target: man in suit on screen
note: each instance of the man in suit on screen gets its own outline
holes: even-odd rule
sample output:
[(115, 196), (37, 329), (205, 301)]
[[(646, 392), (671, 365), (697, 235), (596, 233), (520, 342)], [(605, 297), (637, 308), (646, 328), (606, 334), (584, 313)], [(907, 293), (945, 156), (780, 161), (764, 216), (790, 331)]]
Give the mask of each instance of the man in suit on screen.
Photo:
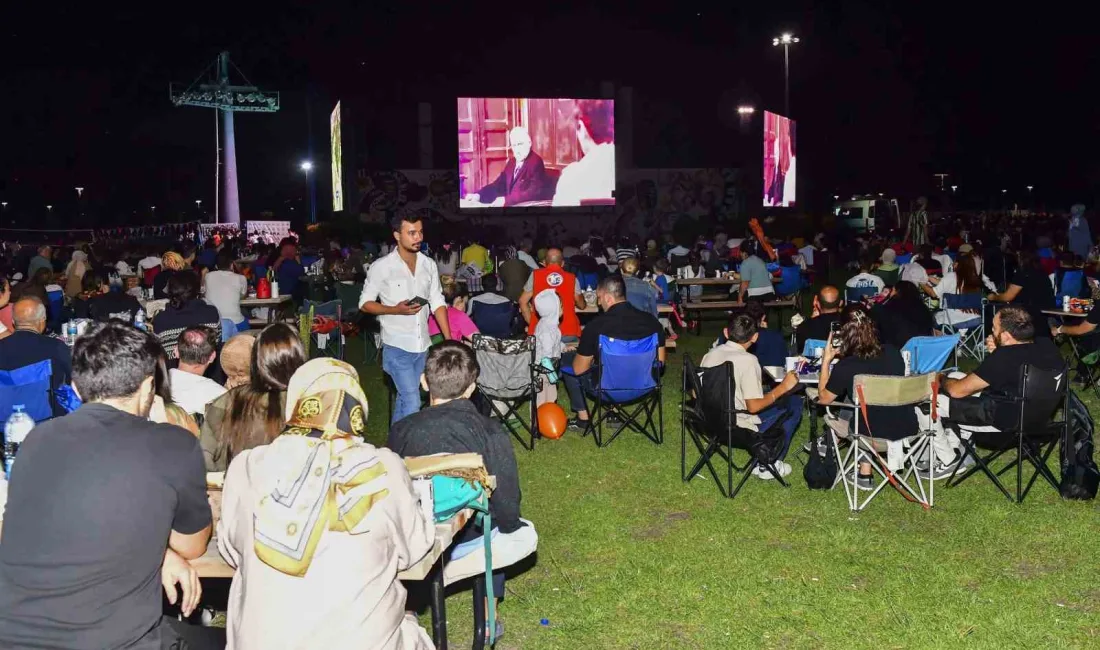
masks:
[(509, 131), (509, 143), (513, 156), (507, 163), (504, 169), (493, 182), (483, 187), (476, 193), (467, 195), (465, 200), (491, 204), (502, 198), (505, 206), (515, 205), (530, 201), (549, 200), (553, 194), (553, 184), (546, 172), (543, 160), (538, 154), (532, 151), (531, 139), (525, 127), (518, 126)]

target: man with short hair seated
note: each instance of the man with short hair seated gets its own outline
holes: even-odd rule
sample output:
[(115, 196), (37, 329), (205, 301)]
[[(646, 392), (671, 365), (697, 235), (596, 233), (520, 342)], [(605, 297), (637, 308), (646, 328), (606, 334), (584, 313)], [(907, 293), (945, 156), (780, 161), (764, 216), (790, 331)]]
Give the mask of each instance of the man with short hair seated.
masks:
[(942, 392), (937, 403), (939, 414), (965, 430), (978, 431), (1001, 431), (1014, 429), (1017, 425), (1018, 411), (1004, 408), (987, 409), (983, 402), (993, 396), (1019, 397), (1021, 367), (1029, 365), (1045, 370), (1065, 369), (1066, 365), (1057, 348), (1049, 337), (1035, 337), (1036, 328), (1027, 309), (1021, 306), (1009, 305), (1000, 309), (993, 318), (992, 334), (985, 339), (988, 354), (976, 370), (960, 378), (941, 378)]
[(65, 415), (65, 410), (57, 403), (55, 391), (61, 386), (70, 382), (71, 370), (71, 354), (67, 345), (60, 340), (44, 334), (47, 320), (46, 308), (41, 301), (33, 297), (19, 299), (13, 306), (13, 318), (14, 332), (0, 340), (0, 370), (11, 371), (46, 360), (51, 361), (50, 403), (54, 417)]
[[(802, 397), (790, 394), (798, 387), (798, 376), (790, 371), (778, 385), (767, 393), (763, 393), (761, 364), (748, 350), (758, 341), (759, 333), (757, 321), (744, 312), (732, 317), (726, 332), (729, 340), (709, 351), (700, 362), (700, 367), (705, 368), (719, 366), (728, 361), (732, 364), (732, 375), (734, 383), (734, 408), (749, 412), (737, 414), (737, 426), (754, 431), (766, 430), (784, 414), (789, 415), (782, 426), (785, 436), (785, 442), (774, 466), (782, 477), (791, 473), (791, 466), (783, 461), (793, 436), (801, 421), (803, 401)], [(775, 477), (765, 468), (759, 465), (752, 473), (759, 478), (767, 480)]]
[(796, 353), (800, 355), (807, 339), (827, 340), (832, 324), (840, 318), (844, 302), (841, 294), (835, 286), (825, 285), (814, 298), (813, 305), (812, 317), (799, 325), (796, 329)]
[(179, 336), (177, 347), (179, 358), (179, 366), (169, 371), (170, 376), (171, 400), (193, 416), (205, 414), (206, 406), (226, 392), (224, 386), (204, 376), (207, 369), (217, 357), (218, 334), (210, 328), (202, 326), (195, 326), (185, 329)]
[[(127, 324), (94, 324), (74, 343), (73, 382), (85, 404), (72, 414), (39, 425), (23, 442), (13, 469), (0, 549), (0, 647), (123, 648), (150, 650), (173, 647), (224, 648), (224, 630), (185, 625), (162, 614), (161, 585), (172, 603), (181, 602), (183, 615), (190, 615), (202, 594), (197, 574), (188, 561), (204, 555), (211, 532), (211, 515), (206, 488), (203, 457), (198, 440), (180, 427), (150, 422), (147, 418), (155, 396), (154, 375), (162, 352), (154, 337)], [(184, 592), (179, 602), (177, 582)]]
[(656, 317), (636, 309), (627, 302), (625, 283), (620, 275), (609, 275), (598, 283), (596, 291), (597, 302), (603, 313), (595, 318), (583, 329), (575, 355), (570, 359), (570, 353), (563, 354), (562, 365), (571, 364), (575, 374), (563, 373), (562, 377), (569, 395), (571, 407), (575, 414), (568, 426), (584, 430), (589, 417), (584, 393), (594, 388), (594, 376), (587, 372), (592, 368), (599, 351), (599, 340), (601, 335), (611, 338), (630, 341), (642, 340), (654, 334), (658, 336), (657, 359), (663, 364), (666, 358), (664, 329)]
[[(503, 569), (534, 553), (537, 548), (538, 536), (531, 522), (520, 517), (521, 496), (516, 459), (510, 436), (500, 423), (479, 413), (476, 406), (469, 399), (475, 390), (480, 369), (475, 355), (470, 348), (458, 341), (444, 341), (429, 349), (420, 385), (430, 394), (430, 407), (408, 416), (392, 425), (386, 446), (402, 457), (431, 455), (443, 453), (476, 453), (482, 456), (487, 472), (496, 478), (497, 485), (490, 498), (490, 511), (494, 528), (491, 538), (494, 569)], [(485, 572), (482, 533), (471, 523), (456, 538), (459, 547), (452, 551), (451, 559), (444, 569), (444, 579), (447, 584)], [(494, 574), (494, 593), (499, 600), (504, 598), (504, 573), (497, 570)], [(498, 619), (498, 637), (503, 628)]]

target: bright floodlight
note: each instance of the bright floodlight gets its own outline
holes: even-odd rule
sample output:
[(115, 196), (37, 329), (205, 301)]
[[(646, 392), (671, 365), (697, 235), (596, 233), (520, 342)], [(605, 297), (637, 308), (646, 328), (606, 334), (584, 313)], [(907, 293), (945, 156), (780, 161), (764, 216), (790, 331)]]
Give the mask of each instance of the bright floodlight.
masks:
[(737, 113), (742, 116), (754, 114), (755, 108), (751, 106), (737, 106)]
[(301, 170), (308, 173), (313, 169), (313, 163), (310, 161), (303, 161), (299, 166)]
[(783, 45), (787, 45), (799, 42), (799, 38), (793, 36), (789, 33), (785, 33), (778, 37), (773, 39), (773, 46)]

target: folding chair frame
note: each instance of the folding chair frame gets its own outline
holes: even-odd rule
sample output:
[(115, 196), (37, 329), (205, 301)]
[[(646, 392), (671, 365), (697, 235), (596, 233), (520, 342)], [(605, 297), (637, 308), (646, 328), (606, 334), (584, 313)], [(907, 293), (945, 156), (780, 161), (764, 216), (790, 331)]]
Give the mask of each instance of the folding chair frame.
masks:
[[(541, 387), (542, 377), (547, 371), (536, 363), (536, 347), (531, 345), (529, 362), (530, 380), (529, 385), (524, 389), (528, 393), (515, 397), (503, 397), (495, 394), (478, 382), (477, 388), (489, 402), (492, 413), (499, 418), (502, 424), (524, 449), (530, 451), (534, 449), (536, 439), (541, 437), (537, 413), (537, 397)], [(525, 401), (529, 401), (530, 423), (524, 421), (519, 415), (519, 410)], [(503, 402), (505, 409), (499, 408), (496, 402)]]
[[(959, 436), (964, 448), (963, 461), (969, 455), (976, 463), (961, 475), (957, 475), (962, 462), (957, 465), (947, 483), (947, 487), (955, 487), (978, 472), (984, 473), (1008, 500), (1019, 504), (1023, 502), (1039, 476), (1043, 477), (1060, 496), (1059, 482), (1050, 470), (1047, 463), (1054, 450), (1065, 437), (1065, 429), (1068, 425), (1069, 392), (1068, 380), (1064, 379), (1061, 400), (1063, 415), (1063, 421), (1049, 423), (1063, 428), (1061, 435), (1051, 436), (1050, 440), (1037, 440), (1025, 431), (1024, 416), (1027, 400), (1020, 398), (995, 397), (998, 402), (1020, 406), (1016, 435), (1016, 445), (993, 450), (985, 456), (981, 455), (973, 439)], [(994, 475), (990, 465), (1004, 454), (1014, 448), (1018, 456)], [(1013, 496), (997, 478), (1014, 468), (1016, 469), (1016, 490)], [(1031, 366), (1025, 365), (1021, 371), (1021, 393), (1024, 394)], [(1023, 466), (1025, 459), (1034, 469), (1025, 488), (1023, 482)]]
[(975, 317), (959, 323), (951, 323), (950, 318), (950, 308), (946, 306), (951, 300), (946, 296), (964, 296), (968, 294), (945, 294), (942, 307), (949, 323), (942, 324), (939, 328), (942, 332), (950, 334), (955, 333), (959, 334), (960, 338), (955, 350), (955, 365), (958, 366), (960, 351), (965, 355), (981, 363), (986, 354), (985, 341), (986, 324), (985, 313), (988, 302), (984, 297), (980, 300), (979, 314), (980, 326), (968, 328), (965, 333), (957, 326), (975, 320)]
[[(662, 385), (659, 362), (655, 360), (653, 368), (655, 387), (641, 397), (625, 402), (604, 402), (604, 390), (600, 387), (603, 365), (601, 351), (597, 359), (597, 363), (585, 373), (576, 376), (579, 380), (590, 373), (594, 373), (594, 386), (591, 392), (582, 387), (589, 416), (587, 424), (582, 432), (582, 438), (592, 434), (598, 448), (607, 447), (627, 428), (640, 433), (656, 444), (664, 444)], [(603, 425), (610, 416), (616, 416), (620, 421), (610, 437), (604, 438)], [(654, 415), (656, 415), (656, 428), (654, 428)], [(640, 421), (644, 417), (644, 422)]]
[[(737, 495), (757, 467), (764, 467), (783, 487), (790, 487), (777, 469), (774, 462), (761, 462), (751, 448), (747, 450), (750, 454), (750, 462), (743, 466), (738, 466), (734, 460), (732, 438), (737, 414), (749, 412), (734, 409), (724, 411), (727, 418), (725, 441), (719, 436), (710, 436), (705, 433), (706, 422), (698, 406), (702, 398), (701, 386), (696, 369), (689, 356), (685, 353), (683, 371), (683, 389), (681, 399), (681, 473), (683, 482), (690, 482), (705, 466), (714, 480), (721, 494), (730, 500)], [(687, 442), (689, 436), (700, 456), (689, 472), (686, 464)], [(716, 454), (726, 462), (727, 468), (726, 486), (722, 484), (712, 460)], [(781, 427), (790, 415), (784, 412), (765, 432), (756, 433), (762, 438)], [(688, 403), (687, 396), (689, 391), (695, 395), (695, 404)], [(728, 386), (730, 404), (733, 398), (732, 380)], [(734, 470), (739, 473), (740, 480), (734, 488)]]
[[(927, 508), (934, 507), (934, 482), (930, 477), (922, 480), (916, 469), (916, 463), (923, 455), (931, 469), (935, 459), (932, 441), (936, 432), (932, 429), (921, 430), (903, 440), (909, 443), (909, 447), (902, 459), (904, 470), (895, 473), (886, 466), (886, 461), (875, 448), (874, 441), (883, 439), (860, 433), (860, 427), (862, 414), (858, 400), (853, 402), (836, 402), (827, 406), (853, 409), (854, 428), (847, 440), (847, 449), (842, 453), (840, 444), (841, 438), (832, 427), (828, 425), (830, 440), (839, 463), (837, 481), (843, 485), (850, 510), (856, 512), (862, 511), (888, 484), (893, 486), (899, 493)], [(861, 499), (862, 490), (858, 487), (859, 465), (867, 461), (872, 467), (872, 476), (878, 475), (878, 481), (865, 498)], [(923, 399), (904, 405), (890, 405), (901, 407), (913, 407), (928, 406), (931, 419), (935, 420), (935, 407), (933, 401), (935, 390)], [(850, 471), (851, 481), (846, 476)], [(869, 406), (878, 406), (870, 402)]]

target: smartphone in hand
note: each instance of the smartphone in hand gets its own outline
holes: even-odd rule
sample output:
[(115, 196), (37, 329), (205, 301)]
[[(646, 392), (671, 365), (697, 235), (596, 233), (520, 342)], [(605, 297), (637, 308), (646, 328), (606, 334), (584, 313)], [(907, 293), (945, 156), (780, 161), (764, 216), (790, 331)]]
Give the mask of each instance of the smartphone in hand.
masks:
[(428, 304), (427, 299), (418, 296), (413, 298), (406, 301), (407, 304), (419, 306), (423, 307)]

